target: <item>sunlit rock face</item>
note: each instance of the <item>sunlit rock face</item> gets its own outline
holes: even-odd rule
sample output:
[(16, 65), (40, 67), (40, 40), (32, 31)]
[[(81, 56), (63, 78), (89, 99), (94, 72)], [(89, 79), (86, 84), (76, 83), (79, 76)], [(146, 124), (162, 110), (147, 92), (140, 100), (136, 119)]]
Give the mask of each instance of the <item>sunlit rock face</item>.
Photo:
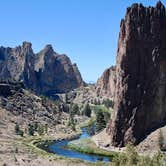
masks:
[(97, 80), (96, 87), (95, 86), (97, 95), (102, 96), (109, 98), (112, 98), (113, 100), (115, 91), (116, 76), (115, 67), (113, 66), (109, 68), (104, 71), (101, 77)]
[(46, 45), (43, 50), (36, 54), (32, 51), (32, 44), (27, 42), (23, 42), (23, 45), (15, 48), (10, 48), (0, 47), (0, 80), (13, 80), (18, 81), (22, 80), (26, 88), (30, 89), (38, 94), (44, 94), (42, 95), (52, 96), (56, 93), (67, 92), (84, 84), (80, 73), (76, 65), (71, 63), (70, 59), (65, 55), (60, 55), (56, 53), (53, 49), (51, 45)]
[(123, 146), (130, 142), (136, 144), (140, 142), (149, 131), (157, 127), (162, 123), (166, 122), (166, 10), (162, 3), (159, 1), (155, 7), (145, 7), (141, 4), (133, 4), (131, 7), (127, 8), (127, 12), (125, 18), (121, 22), (121, 27), (119, 37), (117, 54), (116, 65), (116, 82), (115, 91), (114, 110), (108, 130), (111, 136), (112, 145), (119, 146)]

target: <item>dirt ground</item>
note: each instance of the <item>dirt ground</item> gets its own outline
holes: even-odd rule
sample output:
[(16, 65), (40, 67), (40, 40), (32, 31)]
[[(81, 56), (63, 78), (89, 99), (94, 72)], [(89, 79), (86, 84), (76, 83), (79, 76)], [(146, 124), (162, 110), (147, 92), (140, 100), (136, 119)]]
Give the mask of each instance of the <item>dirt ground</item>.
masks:
[[(158, 129), (149, 134), (140, 144), (136, 146), (138, 153), (140, 153), (142, 155), (153, 155), (159, 151), (159, 149), (158, 142), (160, 129), (161, 129), (164, 140), (163, 143), (165, 143), (165, 147), (166, 145), (166, 126), (164, 126), (164, 127)], [(103, 131), (92, 137), (92, 139), (98, 147), (103, 148), (103, 149), (112, 151), (121, 152), (125, 151), (125, 146), (124, 148), (120, 148), (112, 147), (113, 146), (105, 147), (110, 144), (110, 135), (107, 134), (105, 128)]]
[[(17, 117), (13, 116), (8, 112), (6, 110), (0, 109), (0, 166), (85, 166), (86, 164), (78, 162), (74, 162), (62, 159), (59, 160), (55, 158), (47, 157), (40, 155), (38, 155), (35, 153), (24, 144), (24, 142), (20, 141), (21, 137), (16, 135), (15, 132), (14, 127), (15, 129), (15, 124), (14, 122)], [(55, 139), (60, 138), (62, 138), (62, 133), (56, 133)], [(54, 135), (51, 136), (54, 137)]]

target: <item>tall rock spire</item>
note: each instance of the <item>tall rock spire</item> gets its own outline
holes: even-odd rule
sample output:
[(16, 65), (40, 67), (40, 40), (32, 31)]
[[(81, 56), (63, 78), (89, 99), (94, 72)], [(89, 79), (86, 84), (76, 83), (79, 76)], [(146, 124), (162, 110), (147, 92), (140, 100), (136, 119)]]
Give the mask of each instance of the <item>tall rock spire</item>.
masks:
[(116, 84), (115, 91), (114, 112), (111, 118), (111, 122), (109, 127), (109, 131), (111, 138), (112, 145), (119, 146), (123, 146), (130, 142), (136, 144), (140, 142), (151, 129), (156, 127), (166, 120), (166, 107), (164, 101), (166, 101), (166, 52), (165, 54), (166, 46), (166, 10), (162, 3), (159, 1), (155, 7), (145, 7), (141, 4), (135, 4), (128, 8), (125, 18), (121, 23), (121, 28), (119, 37), (116, 64)]

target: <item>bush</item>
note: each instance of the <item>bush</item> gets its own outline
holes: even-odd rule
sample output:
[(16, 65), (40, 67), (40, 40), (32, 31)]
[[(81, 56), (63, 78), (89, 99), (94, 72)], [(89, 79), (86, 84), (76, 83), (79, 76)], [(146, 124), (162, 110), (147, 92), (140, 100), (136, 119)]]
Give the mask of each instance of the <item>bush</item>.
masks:
[(24, 134), (23, 130), (21, 130), (20, 129), (19, 134), (22, 138), (24, 135)]
[(113, 165), (116, 166), (136, 166), (139, 159), (139, 157), (138, 153), (137, 153), (135, 148), (130, 144), (128, 145), (127, 145), (126, 149), (126, 153), (119, 153), (121, 154), (117, 157), (113, 159)]
[(164, 146), (164, 139), (163, 134), (161, 129), (160, 129), (158, 137), (158, 145), (160, 150), (163, 150)]
[(110, 108), (111, 107), (112, 109), (114, 104), (112, 100), (108, 99), (104, 100), (103, 99), (103, 104), (106, 108)]
[(38, 125), (38, 130), (37, 131), (39, 135), (43, 135), (44, 131), (44, 127), (45, 126), (41, 125), (39, 127)]
[(68, 126), (72, 126), (71, 127), (74, 132), (76, 130), (75, 126), (76, 124), (74, 119), (75, 118), (71, 116), (69, 117)]
[(145, 156), (139, 156), (134, 146), (130, 145), (127, 145), (126, 152), (127, 153), (120, 153), (117, 157), (113, 158), (112, 162), (113, 166), (165, 166), (166, 164), (166, 155), (159, 152), (155, 155), (153, 157)]
[(48, 132), (48, 124), (45, 124), (45, 128), (44, 126), (45, 130), (46, 135)]
[(38, 122), (35, 122), (34, 126), (34, 130), (37, 131), (38, 129)]
[(32, 136), (34, 135), (34, 130), (35, 132), (33, 125), (29, 124), (28, 131), (29, 135)]
[(20, 128), (19, 124), (17, 123), (15, 126), (15, 133), (18, 134), (19, 134)]

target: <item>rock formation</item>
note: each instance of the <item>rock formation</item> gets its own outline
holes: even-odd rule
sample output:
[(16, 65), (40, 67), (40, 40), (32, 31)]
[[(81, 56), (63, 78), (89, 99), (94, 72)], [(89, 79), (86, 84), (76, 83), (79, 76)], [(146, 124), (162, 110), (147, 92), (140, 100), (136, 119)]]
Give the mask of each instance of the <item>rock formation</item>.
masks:
[(113, 98), (114, 96), (115, 88), (116, 76), (115, 71), (115, 67), (113, 66), (109, 68), (104, 71), (101, 77), (97, 80), (96, 87), (96, 93), (100, 96), (104, 96), (109, 98)]
[(127, 9), (127, 13), (125, 17), (121, 22), (121, 28), (119, 36), (117, 56), (116, 67), (116, 82), (114, 106), (114, 112), (111, 118), (111, 122), (109, 128), (109, 133), (110, 131), (112, 145), (119, 146), (123, 146), (130, 142), (135, 144), (139, 143), (146, 134), (153, 129), (157, 128), (162, 123), (166, 122), (166, 49), (166, 11), (164, 5), (159, 1), (155, 7), (145, 7), (141, 4), (134, 4)]
[(25, 85), (25, 87), (32, 90), (38, 94), (44, 94), (42, 95), (52, 96), (56, 93), (66, 92), (73, 89), (78, 87), (84, 84), (80, 73), (76, 65), (71, 63), (70, 59), (65, 55), (60, 55), (56, 53), (53, 49), (51, 45), (47, 45), (43, 50), (36, 54), (35, 55), (32, 49), (32, 44), (27, 42), (23, 42), (23, 45), (15, 48), (8, 48), (0, 47), (0, 80), (13, 80), (18, 81), (22, 80)]
[(27, 123), (32, 124), (36, 122), (43, 124), (47, 123), (49, 127), (50, 126), (54, 126), (58, 123), (60, 124), (64, 119), (63, 117), (65, 116), (63, 110), (60, 110), (58, 105), (52, 100), (48, 98), (42, 97), (37, 96), (30, 92), (24, 89), (23, 88), (23, 84), (19, 82), (10, 82), (4, 83), (6, 82), (0, 82), (0, 110), (5, 109), (11, 117), (13, 116), (17, 116), (17, 120), (21, 123)]

